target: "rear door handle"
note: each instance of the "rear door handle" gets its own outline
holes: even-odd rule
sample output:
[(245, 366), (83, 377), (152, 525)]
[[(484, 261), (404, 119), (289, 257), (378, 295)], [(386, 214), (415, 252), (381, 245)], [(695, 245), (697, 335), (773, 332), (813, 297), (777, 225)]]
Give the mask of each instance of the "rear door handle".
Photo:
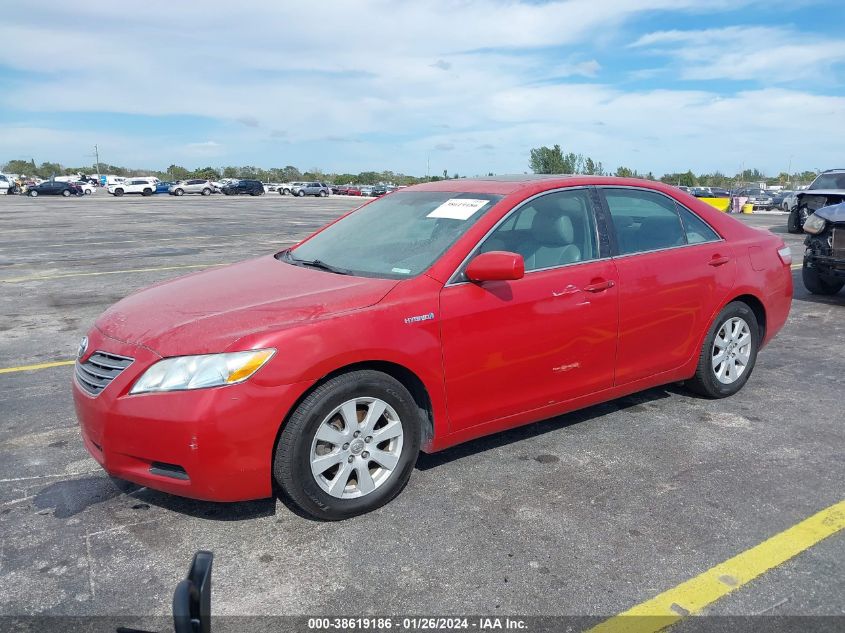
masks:
[(710, 266), (717, 267), (726, 264), (730, 261), (730, 258), (725, 256), (714, 255), (709, 262), (708, 262)]
[(615, 283), (611, 280), (603, 280), (598, 282), (588, 285), (583, 288), (584, 291), (593, 293), (597, 293), (614, 287)]

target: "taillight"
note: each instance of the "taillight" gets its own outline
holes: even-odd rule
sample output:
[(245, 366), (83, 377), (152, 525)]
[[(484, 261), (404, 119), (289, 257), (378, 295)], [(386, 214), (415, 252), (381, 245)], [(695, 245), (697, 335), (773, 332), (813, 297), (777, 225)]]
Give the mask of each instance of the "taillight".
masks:
[(792, 255), (791, 248), (785, 245), (778, 249), (778, 254), (785, 265), (791, 265), (792, 261)]

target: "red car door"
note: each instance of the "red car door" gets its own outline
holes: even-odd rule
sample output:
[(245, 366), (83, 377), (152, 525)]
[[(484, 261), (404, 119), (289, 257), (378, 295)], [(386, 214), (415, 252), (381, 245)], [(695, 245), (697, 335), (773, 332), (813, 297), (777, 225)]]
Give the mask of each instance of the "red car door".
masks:
[(600, 257), (595, 220), (587, 189), (555, 192), (531, 199), (510, 213), (475, 252), (509, 251), (521, 254), (525, 258), (526, 274), (521, 280), (478, 283), (462, 281), (446, 285), (441, 293), (440, 312), (444, 374), (451, 431), (459, 430), (570, 399), (612, 386), (617, 334), (618, 294), (615, 266), (612, 259)]
[(602, 193), (615, 230), (617, 249), (615, 260), (619, 278), (619, 342), (615, 384), (620, 385), (677, 369), (698, 353), (697, 346), (713, 315), (733, 285), (736, 265), (729, 245), (699, 217), (666, 195), (654, 191), (626, 188), (603, 188)]

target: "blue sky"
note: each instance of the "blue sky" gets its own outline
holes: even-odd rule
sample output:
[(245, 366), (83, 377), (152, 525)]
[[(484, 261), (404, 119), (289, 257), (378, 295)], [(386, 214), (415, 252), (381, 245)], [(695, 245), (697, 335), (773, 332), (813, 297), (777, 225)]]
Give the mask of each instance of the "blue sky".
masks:
[(52, 7), (49, 21), (34, 11), (6, 12), (0, 31), (0, 162), (17, 157), (75, 165), (87, 164), (96, 142), (104, 162), (139, 167), (253, 165), (354, 172), (387, 169), (417, 175), (447, 171), (469, 175), (526, 171), (530, 147), (555, 144), (600, 160), (610, 171), (621, 165), (657, 174), (684, 170), (733, 172), (754, 166), (769, 173), (842, 166), (845, 143), (845, 3), (793, 0), (571, 0), (559, 2), (519, 2), (512, 0), (406, 3), (370, 0), (299, 3), (222, 2), (207, 0), (201, 3), (146, 2), (141, 10), (118, 11), (107, 1)]

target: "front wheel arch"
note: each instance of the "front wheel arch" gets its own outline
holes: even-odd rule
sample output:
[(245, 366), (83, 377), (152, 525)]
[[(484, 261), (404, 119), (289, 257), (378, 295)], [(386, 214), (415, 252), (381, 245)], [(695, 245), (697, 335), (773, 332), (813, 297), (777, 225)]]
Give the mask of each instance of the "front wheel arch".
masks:
[[(403, 365), (388, 361), (364, 361), (339, 367), (317, 380), (297, 398), (285, 415), (278, 429), (272, 445), (269, 457), (272, 471), (272, 465), (275, 459), (275, 451), (279, 438), (289, 418), (300, 405), (313, 391), (326, 382), (340, 375), (361, 370), (372, 370), (380, 372), (392, 377), (402, 384), (409, 392), (420, 410), (421, 432), (421, 446), (423, 450), (429, 445), (434, 436), (434, 408), (428, 390), (422, 380), (412, 371)], [(271, 484), (273, 484), (272, 477), (271, 471)]]

